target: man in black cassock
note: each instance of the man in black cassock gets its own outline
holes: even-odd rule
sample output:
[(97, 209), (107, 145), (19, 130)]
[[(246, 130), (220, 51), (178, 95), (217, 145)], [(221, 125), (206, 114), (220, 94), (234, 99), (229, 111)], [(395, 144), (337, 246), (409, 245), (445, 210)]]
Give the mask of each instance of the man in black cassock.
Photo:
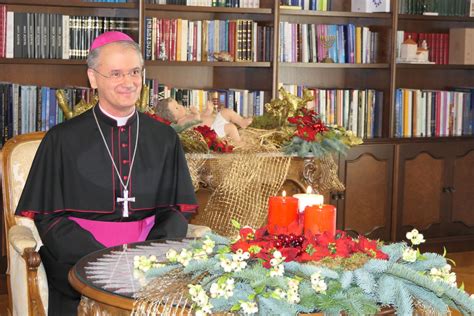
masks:
[[(143, 61), (139, 47), (131, 38), (121, 32), (106, 32), (94, 40), (88, 58), (88, 76), (92, 88), (97, 89), (100, 101), (94, 108), (64, 123), (53, 127), (45, 136), (38, 150), (15, 214), (33, 217), (43, 243), (39, 251), (47, 274), (49, 287), (49, 315), (76, 315), (80, 296), (68, 283), (67, 275), (71, 267), (83, 256), (108, 246), (149, 239), (184, 237), (187, 231), (187, 222), (184, 216), (197, 208), (194, 192), (186, 162), (178, 136), (171, 127), (136, 111), (135, 104), (139, 97), (142, 83)], [(127, 227), (120, 226), (123, 234), (106, 233), (117, 231), (116, 222)]]

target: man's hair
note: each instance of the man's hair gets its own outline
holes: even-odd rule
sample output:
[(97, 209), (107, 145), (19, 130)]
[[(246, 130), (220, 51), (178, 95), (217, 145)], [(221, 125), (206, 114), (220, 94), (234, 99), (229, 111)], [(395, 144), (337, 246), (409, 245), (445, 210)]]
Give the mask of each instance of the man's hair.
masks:
[[(103, 48), (110, 44), (105, 45), (95, 49), (90, 52), (87, 58), (87, 64), (88, 68), (95, 69), (99, 66), (99, 61), (100, 53)], [(140, 65), (142, 68), (144, 64), (144, 60), (139, 46), (136, 42), (130, 41), (115, 41), (117, 42), (109, 43), (111, 44), (115, 44), (120, 45), (122, 49), (129, 48), (131, 48), (135, 50), (139, 57), (140, 61)]]
[(169, 108), (169, 104), (174, 101), (175, 101), (173, 98), (169, 97), (161, 100), (158, 100), (155, 104), (155, 114), (165, 119), (174, 123), (178, 122)]

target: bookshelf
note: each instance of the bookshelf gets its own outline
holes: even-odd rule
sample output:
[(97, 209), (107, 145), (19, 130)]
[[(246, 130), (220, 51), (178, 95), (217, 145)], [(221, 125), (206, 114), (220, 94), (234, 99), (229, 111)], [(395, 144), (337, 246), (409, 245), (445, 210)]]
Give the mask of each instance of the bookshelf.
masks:
[[(474, 167), (474, 138), (470, 136), (444, 137), (419, 137), (401, 138), (395, 137), (395, 95), (397, 89), (450, 89), (456, 87), (474, 87), (474, 65), (428, 64), (398, 64), (396, 60), (397, 31), (444, 33), (455, 27), (474, 27), (474, 18), (454, 16), (431, 16), (398, 14), (402, 0), (391, 0), (391, 13), (350, 13), (350, 0), (331, 0), (332, 11), (309, 11), (280, 8), (276, 0), (260, 0), (260, 8), (235, 8), (148, 4), (145, 0), (138, 0), (122, 4), (51, 0), (44, 3), (38, 0), (2, 0), (0, 4), (6, 4), (7, 11), (129, 18), (137, 21), (137, 27), (131, 34), (141, 44), (145, 55), (146, 18), (186, 19), (190, 21), (249, 19), (260, 25), (273, 26), (273, 48), (271, 61), (247, 61), (235, 62), (146, 60), (146, 75), (172, 87), (202, 89), (244, 89), (265, 91), (265, 101), (277, 96), (279, 83), (301, 85), (322, 89), (374, 89), (383, 93), (381, 137), (366, 140), (364, 145), (352, 149), (347, 156), (338, 158), (339, 175), (346, 187), (346, 192), (332, 192), (330, 202), (338, 206), (338, 227), (386, 240), (399, 240), (404, 238), (404, 233), (414, 225), (430, 239), (437, 250), (443, 238), (449, 241), (455, 249), (472, 248), (474, 237), (474, 199), (473, 171)], [(280, 26), (282, 22), (297, 24), (352, 24), (357, 27), (367, 26), (379, 34), (376, 63), (344, 63), (282, 62), (279, 55), (280, 39)], [(38, 85), (54, 87), (87, 86), (85, 61), (80, 59), (36, 59), (14, 58), (0, 60), (0, 81), (29, 85)]]

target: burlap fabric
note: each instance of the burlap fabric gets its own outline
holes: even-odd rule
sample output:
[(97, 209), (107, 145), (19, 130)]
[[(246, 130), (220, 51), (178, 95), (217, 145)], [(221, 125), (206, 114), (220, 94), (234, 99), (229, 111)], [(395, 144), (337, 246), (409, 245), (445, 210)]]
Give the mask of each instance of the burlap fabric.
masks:
[(267, 217), (268, 201), (269, 197), (278, 194), (287, 176), (292, 157), (277, 156), (270, 154), (227, 154), (209, 161), (209, 168), (215, 188), (211, 195), (207, 206), (197, 214), (193, 220), (193, 224), (206, 225), (219, 234), (227, 236), (235, 234), (235, 229), (230, 222), (234, 219), (244, 226), (260, 227), (265, 225)]
[(304, 177), (308, 183), (308, 184), (312, 186), (314, 190), (320, 193), (325, 193), (333, 191), (344, 191), (345, 187), (344, 186), (339, 179), (338, 174), (338, 167), (333, 158), (332, 155), (326, 155), (319, 158), (305, 158), (305, 167), (303, 173)]

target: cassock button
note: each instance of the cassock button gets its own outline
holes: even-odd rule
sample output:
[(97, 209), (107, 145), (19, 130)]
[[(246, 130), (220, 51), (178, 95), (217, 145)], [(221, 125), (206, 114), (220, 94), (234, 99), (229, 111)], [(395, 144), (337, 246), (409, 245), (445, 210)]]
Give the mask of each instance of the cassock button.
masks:
[(123, 179), (126, 180), (128, 179), (128, 176), (123, 176)]
[(125, 128), (123, 127), (121, 127), (120, 130), (121, 132), (125, 132)]
[(122, 162), (123, 164), (127, 164), (130, 162), (127, 160), (123, 160)]
[(123, 143), (121, 144), (122, 148), (127, 148), (128, 146), (128, 144), (127, 143)]

